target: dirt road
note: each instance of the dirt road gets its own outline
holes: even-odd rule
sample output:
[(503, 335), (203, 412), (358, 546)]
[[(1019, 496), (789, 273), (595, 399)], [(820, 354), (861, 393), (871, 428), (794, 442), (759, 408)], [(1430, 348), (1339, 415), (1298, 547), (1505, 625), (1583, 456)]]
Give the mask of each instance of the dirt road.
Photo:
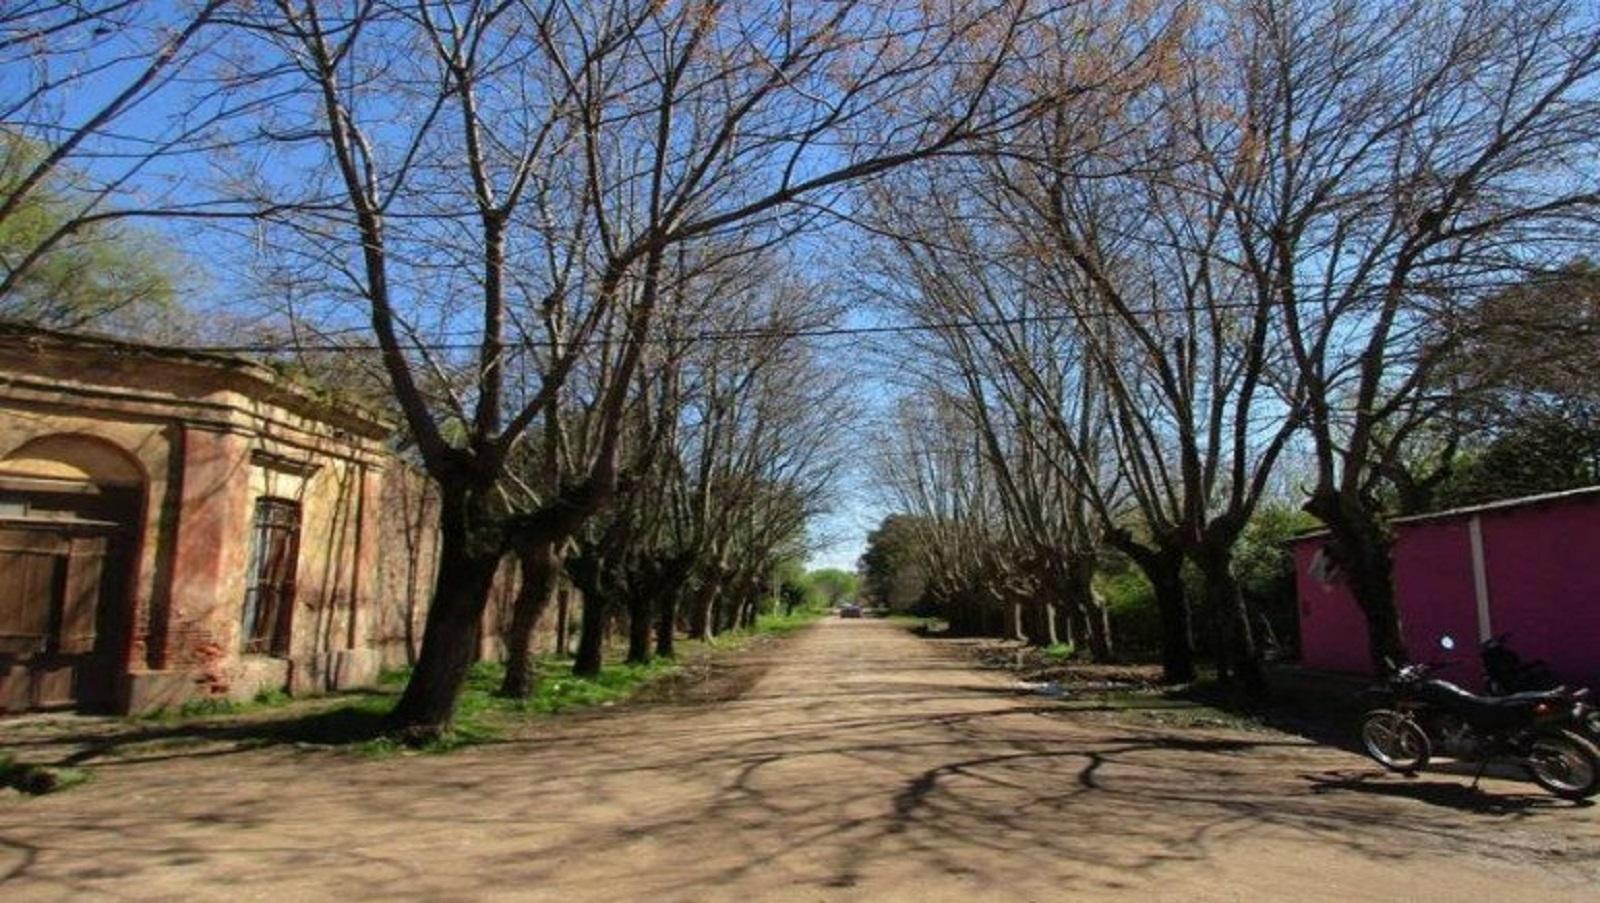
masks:
[(878, 621), (829, 621), (770, 648), (771, 667), (746, 695), (727, 703), (642, 708), (553, 725), (536, 738), (453, 754), (381, 760), (287, 749), (112, 760), (89, 786), (55, 796), (0, 802), (0, 899), (510, 900), (1063, 900), (1594, 900), (1600, 883), (1600, 811), (1550, 802), (1529, 785), (1486, 781), (1487, 797), (1469, 793), (1465, 777), (1434, 776), (1412, 781), (1373, 774), (1362, 759), (1276, 733), (1167, 733), (1064, 712), (1045, 699), (1016, 695), (1001, 677), (973, 670), (951, 650)]

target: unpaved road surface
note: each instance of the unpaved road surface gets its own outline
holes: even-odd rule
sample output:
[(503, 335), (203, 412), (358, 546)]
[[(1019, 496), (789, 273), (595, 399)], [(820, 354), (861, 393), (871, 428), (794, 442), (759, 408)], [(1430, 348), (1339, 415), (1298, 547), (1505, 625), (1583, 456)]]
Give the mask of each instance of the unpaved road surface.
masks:
[(1046, 699), (1017, 695), (1002, 676), (974, 670), (951, 649), (878, 621), (829, 621), (761, 652), (773, 661), (751, 690), (732, 702), (619, 710), (605, 717), (546, 723), (537, 737), (448, 755), (371, 760), (352, 755), (280, 749), (107, 760), (91, 785), (50, 797), (0, 800), (0, 900), (500, 900), (1067, 900), (1600, 900), (1600, 811), (1545, 799), (1532, 785), (1486, 780), (1483, 795), (1467, 791), (1468, 778), (1438, 774), (1415, 780), (1376, 775), (1361, 758), (1278, 733), (1170, 732), (1062, 710)]

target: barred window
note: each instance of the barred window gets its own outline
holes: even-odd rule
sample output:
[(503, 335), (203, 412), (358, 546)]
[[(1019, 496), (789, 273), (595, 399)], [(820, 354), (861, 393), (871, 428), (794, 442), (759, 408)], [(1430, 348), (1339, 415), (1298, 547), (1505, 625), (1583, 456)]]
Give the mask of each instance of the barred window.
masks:
[(301, 513), (298, 502), (262, 496), (256, 503), (243, 617), (243, 650), (248, 653), (287, 654), (294, 597)]

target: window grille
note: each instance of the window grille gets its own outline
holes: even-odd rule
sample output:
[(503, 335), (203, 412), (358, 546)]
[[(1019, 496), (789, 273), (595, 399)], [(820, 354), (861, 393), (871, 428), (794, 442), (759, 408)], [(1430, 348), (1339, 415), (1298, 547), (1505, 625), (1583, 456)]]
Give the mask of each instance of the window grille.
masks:
[(288, 654), (290, 623), (294, 601), (301, 513), (299, 503), (282, 499), (263, 497), (256, 501), (243, 620), (243, 650), (248, 653), (283, 655)]

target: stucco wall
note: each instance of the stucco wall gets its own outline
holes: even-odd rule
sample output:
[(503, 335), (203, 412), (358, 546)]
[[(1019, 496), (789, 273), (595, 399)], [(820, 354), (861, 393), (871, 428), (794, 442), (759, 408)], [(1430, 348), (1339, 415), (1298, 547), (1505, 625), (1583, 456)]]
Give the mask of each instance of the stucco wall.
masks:
[(377, 529), (376, 603), (368, 632), (368, 641), (379, 653), (383, 668), (397, 668), (413, 662), (418, 651), (434, 575), (437, 565), (438, 539), (435, 525), (438, 514), (438, 497), (431, 482), (410, 467), (397, 466), (385, 471), (379, 487)]
[[(156, 348), (82, 346), (58, 336), (0, 336), (0, 463), (48, 437), (82, 437), (126, 454), (142, 474), (144, 503), (136, 526), (138, 549), (126, 605), (131, 613), (131, 638), (115, 666), (128, 674), (133, 708), (176, 703), (190, 694), (240, 696), (287, 685), (302, 693), (369, 681), (383, 662), (372, 636), (386, 617), (373, 610), (407, 594), (382, 592), (382, 574), (402, 570), (391, 559), (410, 556), (407, 548), (383, 545), (379, 523), (384, 519), (384, 473), (396, 464), (381, 448), (388, 426), (279, 383), (273, 374), (245, 362), (169, 357)], [(255, 501), (264, 495), (294, 500), (302, 505), (296, 594), (287, 659), (241, 654), (242, 614)], [(410, 570), (425, 583), (432, 576), (430, 561)]]
[(75, 411), (8, 405), (0, 395), (0, 462), (26, 449), (31, 440), (48, 436), (80, 436), (104, 442), (137, 463), (144, 486), (144, 504), (138, 515), (136, 563), (129, 590), (131, 642), (122, 662), (122, 667), (151, 667), (159, 656), (160, 637), (152, 638), (151, 625), (154, 611), (158, 612), (167, 604), (164, 581), (158, 585), (157, 576), (169, 564), (170, 544), (163, 542), (162, 531), (166, 521), (162, 514), (173, 488), (169, 470), (169, 457), (180, 432), (173, 423), (121, 419), (113, 412)]

